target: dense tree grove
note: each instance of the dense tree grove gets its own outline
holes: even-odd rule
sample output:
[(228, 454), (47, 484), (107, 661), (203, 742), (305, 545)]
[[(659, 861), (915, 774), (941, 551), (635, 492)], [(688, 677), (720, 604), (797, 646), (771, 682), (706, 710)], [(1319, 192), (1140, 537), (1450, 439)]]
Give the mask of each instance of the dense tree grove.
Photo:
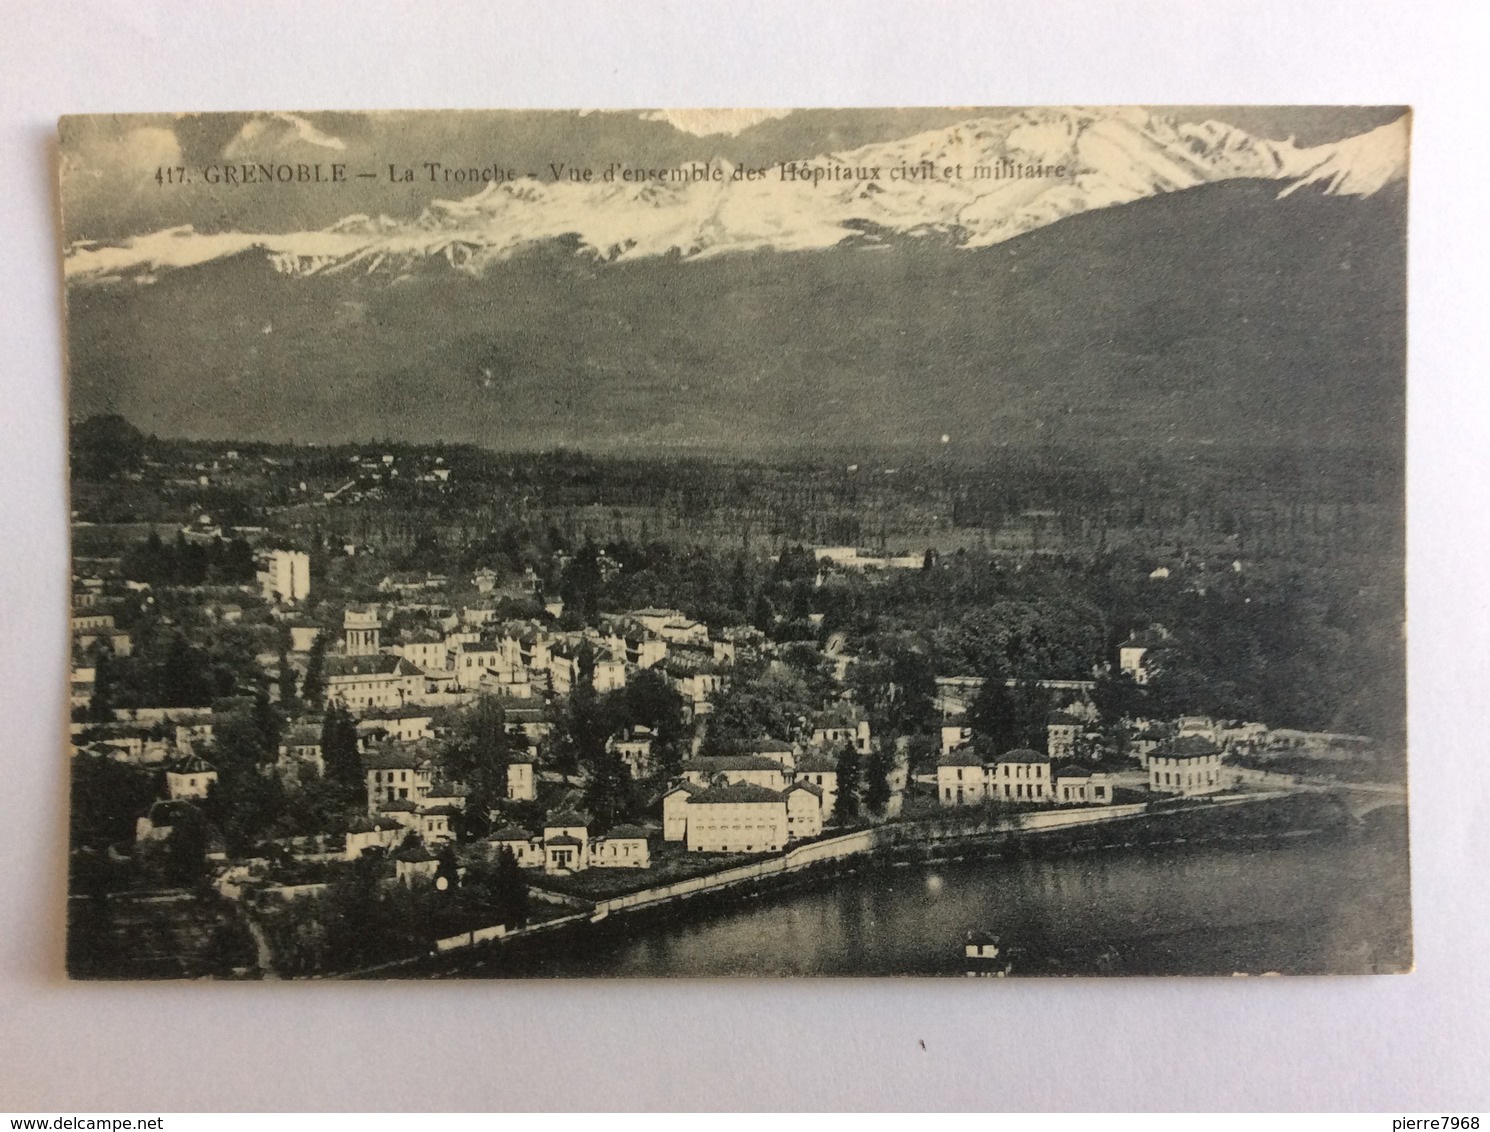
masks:
[(860, 816), (863, 785), (861, 779), (862, 763), (861, 756), (852, 744), (845, 744), (838, 753), (835, 764), (837, 790), (834, 801), (833, 820), (841, 824), (853, 823)]
[(125, 578), (155, 585), (191, 586), (209, 584), (231, 585), (254, 582), (256, 571), (252, 549), (246, 541), (214, 538), (207, 542), (189, 541), (179, 531), (171, 544), (164, 543), (153, 528), (145, 540), (135, 546), (122, 558), (121, 572)]
[[(1198, 714), (1401, 740), (1404, 715), (1399, 470), (1353, 456), (1196, 450), (1080, 458), (1056, 449), (995, 453), (982, 465), (851, 458), (789, 464), (437, 450), (449, 477), (383, 477), (365, 451), (195, 444), (146, 438), (115, 417), (74, 429), (78, 556), (101, 576), (86, 583), (129, 642), (78, 644), (75, 679), (72, 842), (78, 933), (101, 956), (118, 927), (106, 895), (132, 883), (202, 891), (216, 851), (299, 869), (368, 813), (359, 719), (327, 693), (342, 610), (352, 602), (383, 604), (385, 643), (465, 621), (471, 604), (542, 630), (613, 629), (625, 611), (658, 606), (707, 623), (715, 641), (695, 652), (676, 647), (660, 669), (629, 669), (623, 688), (597, 690), (597, 636), (570, 639), (574, 685), (562, 696), (537, 673), (529, 702), (483, 697), (431, 711), (433, 736), (417, 743), (438, 778), (470, 791), (451, 824), (462, 854), (441, 850), (437, 880), (394, 884), (381, 847), (355, 863), (315, 862), (332, 886), (265, 921), (281, 970), (296, 975), (426, 953), (438, 934), (543, 916), (513, 855), (472, 846), (498, 823), (537, 828), (553, 808), (583, 808), (592, 834), (660, 816), (660, 798), (691, 754), (734, 755), (770, 738), (806, 745), (819, 714), (847, 706), (867, 716), (876, 740), (865, 755), (840, 739), (823, 749), (838, 774), (833, 823), (851, 826), (885, 817), (901, 755), (921, 769), (940, 751), (937, 677), (983, 677), (966, 715), (981, 757), (1045, 746), (1047, 714), (1066, 703), (1039, 681), (1094, 680), (1094, 749), (1126, 750), (1129, 722)], [(160, 810), (179, 816), (167, 838), (134, 846), (135, 822), (163, 794), (162, 774), (117, 762), (91, 746), (127, 708), (211, 709), (211, 733), (191, 740), (219, 774), (207, 797)], [(308, 548), (314, 581), (311, 599), (291, 609), (258, 597), (249, 543)], [(325, 774), (278, 760), (286, 735), (317, 724)], [(1119, 644), (1135, 632), (1150, 640), (1147, 684), (1115, 672)], [(515, 760), (539, 763), (539, 800), (508, 800), (508, 769)], [(725, 678), (696, 720), (680, 675), (699, 670)], [(611, 741), (623, 732), (650, 741), (650, 763), (634, 775)], [(325, 625), (305, 656), (291, 652), (291, 625)], [(128, 724), (151, 742), (175, 743), (175, 725)], [(241, 959), (243, 937), (224, 928), (220, 956)], [(429, 465), (431, 451), (389, 444), (382, 451)]]

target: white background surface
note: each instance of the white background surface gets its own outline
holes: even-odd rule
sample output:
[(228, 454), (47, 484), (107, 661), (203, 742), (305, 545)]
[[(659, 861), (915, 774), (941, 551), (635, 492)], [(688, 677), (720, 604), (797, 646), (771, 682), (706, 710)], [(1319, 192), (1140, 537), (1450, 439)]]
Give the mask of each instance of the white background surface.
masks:
[[(750, 4), (45, 3), (9, 0), (0, 18), (0, 426), (0, 1110), (650, 1108), (1334, 1109), (1483, 1111), (1490, 1106), (1490, 900), (1490, 758), (1485, 742), (1490, 531), (1486, 503), (1486, 142), (1483, 17), (1475, 4), (1251, 2)], [(1037, 982), (823, 981), (253, 985), (68, 985), (61, 976), (65, 801), (66, 589), (65, 412), (51, 142), (58, 114), (101, 111), (484, 107), (1073, 103), (1412, 103), (1416, 110), (1411, 196), (1410, 575), (1413, 870), (1418, 972), (1412, 976), (1351, 979)]]

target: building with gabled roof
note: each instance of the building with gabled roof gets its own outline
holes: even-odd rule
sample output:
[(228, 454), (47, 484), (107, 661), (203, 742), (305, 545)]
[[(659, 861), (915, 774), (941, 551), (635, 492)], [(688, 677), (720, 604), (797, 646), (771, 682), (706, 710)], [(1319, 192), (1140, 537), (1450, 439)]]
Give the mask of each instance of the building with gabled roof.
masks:
[(422, 671), (402, 657), (388, 654), (349, 656), (328, 656), (325, 661), (325, 682), (328, 701), (339, 701), (350, 709), (398, 708), (419, 698), (425, 690)]
[(823, 789), (810, 783), (799, 781), (792, 784), (785, 792), (788, 842), (819, 836), (830, 812), (826, 807), (826, 799)]
[(1150, 789), (1158, 793), (1191, 796), (1213, 793), (1224, 789), (1221, 768), (1223, 753), (1217, 745), (1207, 738), (1195, 734), (1177, 738), (1154, 749), (1147, 756)]
[(776, 852), (784, 848), (789, 840), (786, 797), (782, 792), (746, 782), (710, 786), (687, 800), (686, 846), (690, 851), (751, 853)]
[(417, 878), (433, 878), (439, 868), (439, 859), (421, 844), (402, 849), (393, 854), (396, 879), (407, 882)]
[(836, 801), (838, 780), (836, 758), (826, 751), (819, 749), (810, 750), (797, 764), (794, 773), (794, 782), (812, 785), (821, 792), (823, 820), (826, 821), (833, 812)]
[(365, 778), (369, 815), (378, 813), (383, 803), (398, 801), (416, 803), (428, 797), (433, 783), (433, 764), (428, 751), (421, 747), (406, 747), (395, 744), (387, 744), (363, 753), (361, 758)]
[(962, 747), (942, 754), (937, 761), (937, 794), (943, 806), (973, 805), (983, 802), (987, 796), (986, 787), (987, 773), (982, 760), (971, 747)]
[(776, 762), (786, 771), (794, 770), (797, 759), (797, 749), (794, 744), (769, 737), (753, 739), (743, 747), (739, 754), (766, 758)]
[(647, 831), (637, 826), (619, 825), (606, 832), (591, 839), (589, 849), (589, 862), (591, 867), (612, 868), (650, 868), (650, 856)]
[(1067, 764), (1054, 767), (1053, 773), (1054, 795), (1057, 804), (1064, 805), (1094, 804), (1099, 805), (1111, 804), (1114, 794), (1114, 783), (1109, 775), (1091, 770), (1078, 764)]
[(810, 744), (819, 747), (836, 747), (851, 742), (859, 754), (866, 755), (871, 751), (871, 731), (869, 721), (842, 704), (818, 714), (809, 722), (812, 729)]
[(1047, 720), (1047, 753), (1053, 759), (1064, 759), (1072, 756), (1078, 740), (1084, 729), (1083, 721), (1065, 711), (1058, 711), (1050, 714)]
[(684, 780), (673, 785), (663, 794), (661, 800), (663, 816), (663, 835), (665, 841), (682, 841), (686, 840), (687, 820), (687, 803), (690, 798), (704, 792), (706, 787)]
[(517, 864), (522, 868), (542, 867), (544, 860), (542, 841), (524, 828), (509, 824), (490, 833), (486, 839), (495, 858), (504, 848), (511, 852)]
[(1003, 801), (1049, 803), (1054, 801), (1054, 784), (1051, 775), (1051, 761), (1047, 756), (1026, 747), (1009, 751), (997, 757), (989, 767), (988, 796)]
[(370, 850), (390, 851), (400, 845), (409, 832), (407, 826), (389, 817), (382, 816), (358, 819), (352, 822), (345, 835), (344, 856), (346, 860), (357, 860)]
[(1155, 628), (1132, 636), (1118, 645), (1119, 672), (1131, 676), (1137, 685), (1147, 684), (1155, 670), (1151, 656), (1167, 643), (1167, 635)]
[(684, 762), (680, 769), (685, 781), (707, 788), (721, 779), (730, 784), (747, 783), (777, 791), (783, 791), (790, 782), (790, 773), (775, 759), (761, 755), (743, 755), (698, 757)]
[(195, 753), (165, 764), (164, 772), (169, 799), (205, 798), (211, 788), (218, 780), (218, 773), (215, 767)]

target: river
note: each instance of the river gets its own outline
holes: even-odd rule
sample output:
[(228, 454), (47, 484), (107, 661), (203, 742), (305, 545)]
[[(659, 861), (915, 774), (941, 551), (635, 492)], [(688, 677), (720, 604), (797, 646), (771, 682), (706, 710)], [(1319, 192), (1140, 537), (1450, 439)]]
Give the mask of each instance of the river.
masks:
[(975, 859), (906, 866), (881, 863), (857, 872), (731, 905), (632, 920), (621, 916), (563, 939), (551, 938), (524, 951), (468, 953), (446, 973), (466, 977), (962, 975), (962, 940), (969, 929), (989, 930), (1000, 936), (1016, 975), (1176, 975), (1372, 973), (1404, 969), (1412, 964), (1405, 808), (1379, 810), (1350, 831), (1146, 847), (1115, 846), (1077, 854), (1007, 860)]

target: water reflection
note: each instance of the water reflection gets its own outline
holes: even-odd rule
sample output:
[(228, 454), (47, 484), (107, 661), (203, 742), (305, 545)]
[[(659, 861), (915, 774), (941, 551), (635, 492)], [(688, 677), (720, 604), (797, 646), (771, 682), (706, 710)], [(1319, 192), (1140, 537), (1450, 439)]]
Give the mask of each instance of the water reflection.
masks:
[(1401, 969), (1411, 963), (1405, 812), (1378, 811), (1363, 829), (1341, 834), (1266, 842), (1175, 845), (1161, 850), (1116, 847), (1074, 856), (1019, 860), (971, 860), (908, 868), (883, 866), (806, 888), (770, 895), (706, 915), (639, 921), (613, 918), (601, 932), (526, 955), (505, 955), (473, 974), (590, 976), (725, 975), (961, 975), (963, 935), (971, 929), (991, 930), (1002, 937), (1017, 974), (1097, 974), (1363, 973)]

